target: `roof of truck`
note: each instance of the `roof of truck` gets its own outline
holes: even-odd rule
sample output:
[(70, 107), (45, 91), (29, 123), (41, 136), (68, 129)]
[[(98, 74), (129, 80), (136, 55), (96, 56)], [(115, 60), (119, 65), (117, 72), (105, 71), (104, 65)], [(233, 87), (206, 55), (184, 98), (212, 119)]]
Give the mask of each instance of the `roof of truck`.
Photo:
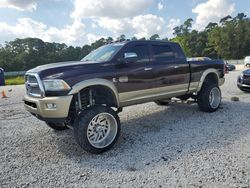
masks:
[(136, 43), (151, 43), (158, 44), (156, 43), (161, 44), (169, 44), (173, 45), (174, 43), (175, 45), (178, 43), (173, 42), (158, 40), (131, 40), (127, 41), (115, 41), (107, 44), (121, 44)]

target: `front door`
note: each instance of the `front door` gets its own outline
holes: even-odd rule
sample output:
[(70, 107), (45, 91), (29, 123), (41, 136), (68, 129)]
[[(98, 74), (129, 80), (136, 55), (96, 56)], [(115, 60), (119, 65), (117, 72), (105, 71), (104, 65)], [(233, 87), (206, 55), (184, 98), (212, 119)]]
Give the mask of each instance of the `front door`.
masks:
[(135, 44), (131, 43), (126, 46), (120, 53), (118, 58), (125, 58), (126, 55), (133, 55), (137, 57), (131, 62), (127, 62), (117, 67), (116, 72), (117, 72), (116, 83), (118, 90), (121, 103), (127, 103), (145, 98), (146, 94), (147, 94), (146, 90), (152, 89), (153, 85), (154, 78), (153, 67), (151, 60), (150, 62), (149, 48), (149, 44), (143, 43), (137, 43)]

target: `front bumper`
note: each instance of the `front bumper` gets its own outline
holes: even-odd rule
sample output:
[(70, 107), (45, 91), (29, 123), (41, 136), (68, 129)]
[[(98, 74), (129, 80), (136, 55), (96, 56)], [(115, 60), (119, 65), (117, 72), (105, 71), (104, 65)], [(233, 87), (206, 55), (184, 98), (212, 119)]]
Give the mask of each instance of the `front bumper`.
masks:
[(240, 88), (245, 88), (250, 89), (250, 79), (248, 78), (246, 78), (239, 76), (237, 80), (237, 86)]
[[(23, 101), (24, 101), (24, 105), (27, 111), (28, 111), (34, 115), (35, 115), (40, 119), (46, 121), (46, 119), (64, 119), (68, 117), (69, 110), (73, 95), (63, 96), (57, 97), (53, 97), (37, 98), (31, 97), (27, 95), (25, 95)], [(54, 104), (54, 108), (48, 108), (47, 104)]]
[(239, 83), (241, 82), (237, 82), (238, 87), (242, 87), (245, 88), (243, 87), (248, 88), (250, 89), (250, 85)]

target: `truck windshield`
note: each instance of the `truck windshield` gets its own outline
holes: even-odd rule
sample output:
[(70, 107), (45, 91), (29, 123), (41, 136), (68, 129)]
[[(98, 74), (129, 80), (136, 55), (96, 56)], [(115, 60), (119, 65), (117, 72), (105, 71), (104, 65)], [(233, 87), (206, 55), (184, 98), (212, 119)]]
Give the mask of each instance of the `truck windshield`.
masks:
[(107, 61), (111, 59), (121, 48), (124, 44), (110, 44), (108, 45), (107, 45), (100, 47), (97, 49), (93, 51), (83, 58), (81, 61)]

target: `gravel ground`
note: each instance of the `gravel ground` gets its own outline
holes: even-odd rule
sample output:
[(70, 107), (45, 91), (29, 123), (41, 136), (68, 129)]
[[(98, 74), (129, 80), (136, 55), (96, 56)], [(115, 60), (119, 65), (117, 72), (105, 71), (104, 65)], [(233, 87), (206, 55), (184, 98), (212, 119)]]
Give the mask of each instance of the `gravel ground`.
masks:
[[(54, 131), (25, 111), (21, 101), (25, 86), (1, 87), (0, 92), (4, 87), (9, 98), (0, 100), (0, 187), (250, 187), (250, 126), (249, 121), (250, 117), (249, 108), (250, 99), (249, 94), (240, 91), (236, 85), (236, 78), (240, 71), (234, 71), (226, 76), (226, 82), (222, 87), (223, 99), (221, 107), (216, 113), (204, 113), (199, 111), (196, 104), (184, 104), (176, 103), (166, 107), (159, 107), (153, 103), (149, 103), (125, 108), (121, 114), (122, 130), (120, 138), (113, 149), (101, 155), (94, 155), (84, 152), (76, 143), (71, 130), (60, 132)], [(233, 96), (239, 97), (239, 102), (230, 101)]]

